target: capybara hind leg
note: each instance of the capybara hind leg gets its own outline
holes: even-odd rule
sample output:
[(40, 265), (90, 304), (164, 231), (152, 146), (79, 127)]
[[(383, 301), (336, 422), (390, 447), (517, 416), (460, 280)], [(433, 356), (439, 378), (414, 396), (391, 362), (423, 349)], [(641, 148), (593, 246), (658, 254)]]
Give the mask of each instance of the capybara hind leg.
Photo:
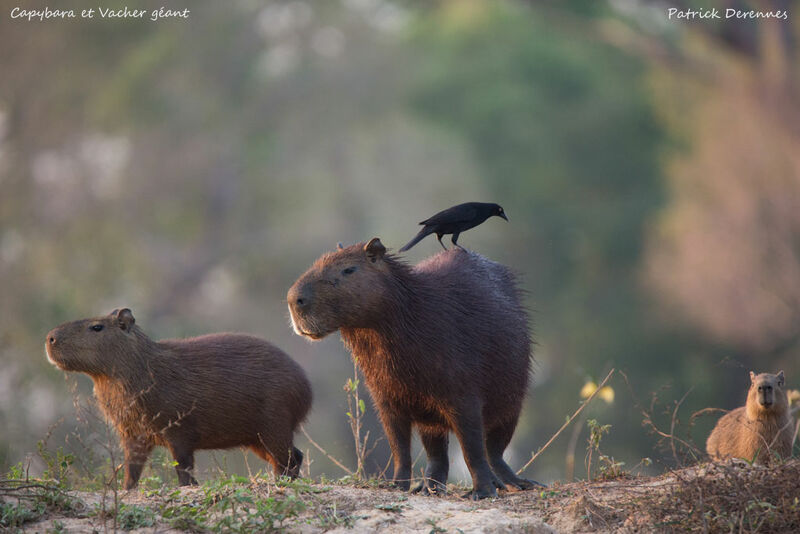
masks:
[(410, 489), (411, 469), (411, 423), (407, 416), (398, 413), (389, 406), (382, 404), (379, 410), (380, 416), (394, 459), (394, 471), (392, 483), (399, 489), (406, 490)]
[(487, 460), (487, 453), (484, 445), (483, 420), (478, 399), (470, 399), (455, 409), (456, 413), (449, 416), (452, 427), (461, 445), (464, 458), (473, 480), (473, 490), (466, 495), (475, 500), (490, 497), (496, 497), (498, 489), (505, 489), (504, 485), (494, 474)]
[(260, 444), (256, 445), (251, 445), (250, 448), (254, 453), (272, 466), (274, 473), (278, 476), (281, 474), (280, 467), (275, 459), (267, 450), (263, 445)]
[(427, 465), (425, 473), (424, 480), (417, 485), (412, 490), (413, 493), (421, 493), (425, 495), (437, 495), (441, 496), (446, 494), (446, 486), (449, 470), (448, 445), (449, 439), (449, 431), (428, 431), (420, 429), (420, 434), (421, 440), (427, 454)]
[(259, 436), (260, 444), (251, 446), (251, 448), (254, 452), (272, 465), (275, 477), (288, 476), (295, 479), (299, 471), (300, 464), (295, 466), (296, 456), (295, 451), (299, 454), (300, 462), (302, 462), (302, 453), (298, 450), (292, 447), (291, 443), (279, 442), (273, 439), (266, 440)]
[(128, 490), (136, 487), (147, 459), (153, 447), (152, 441), (145, 439), (129, 439), (122, 442), (125, 458), (124, 489)]
[(503, 459), (503, 453), (511, 439), (516, 425), (516, 421), (511, 422), (494, 428), (487, 433), (486, 442), (486, 446), (489, 462), (494, 472), (500, 479), (505, 484), (521, 490), (525, 490), (534, 488), (538, 486), (543, 488), (543, 485), (535, 481), (518, 477)]
[(176, 446), (174, 444), (169, 446), (177, 464), (175, 468), (178, 477), (179, 485), (183, 486), (192, 485), (197, 485), (198, 483), (192, 474), (194, 465), (194, 458), (192, 449)]
[(300, 471), (304, 457), (301, 451), (295, 447), (292, 447), (292, 452), (287, 471), (288, 471), (288, 475), (292, 478), (296, 478), (300, 476)]

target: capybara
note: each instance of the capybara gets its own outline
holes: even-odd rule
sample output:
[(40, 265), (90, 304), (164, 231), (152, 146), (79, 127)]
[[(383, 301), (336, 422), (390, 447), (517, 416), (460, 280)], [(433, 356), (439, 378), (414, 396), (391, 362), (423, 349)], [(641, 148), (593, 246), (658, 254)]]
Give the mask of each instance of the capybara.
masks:
[(220, 333), (185, 339), (153, 341), (139, 328), (130, 309), (125, 308), (104, 316), (65, 323), (49, 332), (45, 343), (49, 360), (62, 370), (86, 373), (92, 378), (99, 405), (118, 430), (125, 456), (125, 490), (135, 487), (151, 450), (157, 445), (168, 447), (177, 464), (176, 469), (180, 485), (197, 484), (192, 474), (195, 450), (247, 447), (272, 465), (276, 474), (298, 475), (303, 455), (293, 444), (293, 433), (309, 412), (312, 399), (311, 387), (302, 368), (281, 350), (262, 339), (244, 334)]
[(515, 430), (529, 378), (531, 362), (531, 342), (528, 319), (514, 275), (509, 269), (478, 254), (457, 248), (442, 252), (413, 267), (389, 253), (377, 237), (365, 244), (361, 243), (323, 255), (288, 291), (288, 304), (295, 333), (317, 340), (339, 329), (344, 343), (361, 369), (380, 416), (394, 459), (394, 484), (403, 489), (409, 489), (411, 473), (410, 440), (413, 426), (418, 430), (429, 461), (422, 484), (413, 489), (428, 494), (444, 493), (449, 469), (448, 439), (451, 429), (458, 438), (473, 480), (472, 498), (492, 497), (507, 485), (526, 490), (537, 483), (517, 477), (501, 457)]
[(776, 454), (783, 458), (789, 458), (791, 454), (794, 427), (788, 404), (787, 396), (783, 389), (784, 383), (784, 374), (781, 370), (777, 375), (767, 373), (755, 374), (750, 372), (751, 383), (747, 397), (746, 405), (735, 409), (720, 418), (707, 441), (707, 451), (712, 459), (739, 458), (764, 464), (769, 462)]

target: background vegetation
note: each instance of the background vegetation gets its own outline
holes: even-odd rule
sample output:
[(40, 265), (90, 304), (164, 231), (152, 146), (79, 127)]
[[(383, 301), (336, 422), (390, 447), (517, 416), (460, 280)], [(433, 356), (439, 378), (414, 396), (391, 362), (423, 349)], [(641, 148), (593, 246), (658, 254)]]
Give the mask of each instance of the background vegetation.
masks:
[[(789, 386), (800, 385), (800, 87), (795, 0), (703, 2), (721, 8), (789, 9), (789, 21), (669, 21), (662, 3), (623, 0), (570, 2), (480, 1), (192, 2), (189, 21), (114, 20), (27, 22), (0, 17), (0, 417), (0, 470), (23, 460), (51, 430), (50, 445), (76, 449), (72, 433), (81, 426), (71, 399), (91, 396), (91, 382), (84, 376), (65, 377), (44, 360), (44, 334), (61, 322), (130, 306), (144, 330), (158, 339), (234, 329), (263, 335), (290, 353), (309, 372), (317, 401), (305, 429), (334, 456), (355, 467), (343, 385), (353, 370), (338, 337), (309, 345), (288, 329), (284, 292), (319, 254), (336, 246), (378, 236), (395, 251), (416, 232), (416, 222), (447, 206), (475, 199), (502, 203), (512, 222), (494, 220), (463, 236), (463, 245), (510, 265), (524, 276), (537, 337), (535, 380), (508, 456), (519, 467), (577, 408), (581, 386), (615, 366), (626, 373), (629, 384), (614, 376), (615, 402), (592, 405), (589, 416), (614, 429), (603, 440), (603, 450), (631, 466), (650, 456), (657, 472), (676, 460), (641, 423), (654, 391), (660, 396), (652, 415), (657, 425), (687, 392), (679, 417), (705, 406), (733, 407), (743, 402), (749, 371), (786, 371)], [(536, 461), (528, 475), (545, 482), (564, 477), (566, 437)], [(200, 469), (222, 462), (228, 471), (246, 473), (241, 452), (200, 456)], [(337, 477), (343, 472), (312, 448), (311, 474)], [(382, 471), (390, 453), (382, 441), (365, 465), (372, 473)], [(431, 238), (406, 255), (412, 263), (439, 250)], [(373, 437), (383, 435), (368, 402), (365, 425)], [(704, 419), (691, 433), (702, 444), (712, 421)]]

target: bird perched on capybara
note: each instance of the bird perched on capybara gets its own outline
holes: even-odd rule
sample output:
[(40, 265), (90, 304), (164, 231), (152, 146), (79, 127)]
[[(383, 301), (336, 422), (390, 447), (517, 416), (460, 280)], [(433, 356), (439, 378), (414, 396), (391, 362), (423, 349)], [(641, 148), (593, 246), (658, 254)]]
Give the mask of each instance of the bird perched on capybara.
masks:
[(337, 330), (364, 374), (394, 456), (394, 484), (403, 489), (409, 489), (411, 473), (410, 441), (413, 426), (418, 430), (429, 460), (423, 482), (414, 490), (429, 494), (444, 493), (449, 468), (447, 440), (452, 429), (460, 443), (473, 480), (473, 499), (493, 496), (507, 484), (524, 490), (534, 486), (534, 482), (517, 477), (502, 457), (516, 427), (529, 378), (532, 351), (528, 319), (514, 275), (509, 269), (478, 254), (455, 248), (438, 254), (413, 267), (387, 252), (378, 238), (323, 255), (293, 285), (287, 295), (294, 331), (315, 341)]
[(293, 444), (293, 433), (310, 409), (312, 398), (311, 388), (303, 369), (285, 353), (263, 339), (243, 334), (221, 333), (185, 339), (153, 341), (139, 328), (131, 311), (125, 308), (104, 316), (65, 323), (49, 332), (45, 343), (49, 360), (62, 370), (86, 373), (91, 377), (99, 406), (118, 430), (125, 456), (125, 490), (135, 487), (151, 450), (157, 445), (168, 447), (177, 464), (176, 469), (180, 485), (197, 484), (192, 474), (195, 450), (247, 447), (272, 465), (276, 474), (298, 475), (303, 455)]
[(791, 457), (792, 441), (794, 428), (793, 419), (789, 411), (787, 396), (783, 389), (784, 383), (784, 374), (781, 370), (777, 375), (767, 373), (755, 374), (750, 372), (751, 383), (747, 397), (746, 405), (735, 409), (725, 415), (720, 419), (708, 438), (706, 448), (712, 459), (739, 458), (760, 463), (768, 463), (776, 454), (783, 458)]
[(452, 234), (451, 240), (454, 246), (461, 248), (457, 243), (460, 233), (479, 225), (492, 216), (497, 216), (509, 221), (502, 207), (494, 203), (468, 202), (451, 207), (438, 213), (419, 223), (424, 226), (413, 239), (401, 248), (398, 252), (404, 252), (408, 250), (428, 235), (435, 234), (441, 246), (446, 249), (441, 240), (443, 235)]

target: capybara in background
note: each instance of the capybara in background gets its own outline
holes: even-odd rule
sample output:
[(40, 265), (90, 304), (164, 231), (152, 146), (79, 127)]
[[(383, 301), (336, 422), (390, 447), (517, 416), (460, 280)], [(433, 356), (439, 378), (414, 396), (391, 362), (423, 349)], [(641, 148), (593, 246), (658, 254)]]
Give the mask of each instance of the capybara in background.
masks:
[(735, 409), (720, 418), (707, 441), (707, 451), (712, 459), (739, 458), (765, 464), (776, 454), (783, 458), (790, 458), (794, 428), (793, 419), (789, 411), (787, 396), (783, 389), (784, 383), (784, 374), (781, 370), (777, 375), (767, 373), (755, 374), (750, 372), (751, 384), (747, 397), (746, 405)]
[(118, 430), (125, 456), (125, 490), (135, 487), (152, 448), (156, 445), (167, 446), (177, 463), (176, 469), (180, 485), (197, 484), (192, 474), (195, 449), (222, 449), (240, 446), (248, 447), (272, 465), (276, 474), (298, 475), (303, 455), (293, 444), (293, 433), (309, 412), (312, 399), (311, 387), (302, 368), (281, 350), (262, 339), (244, 334), (220, 333), (185, 339), (153, 341), (139, 328), (130, 310), (125, 308), (104, 316), (66, 323), (50, 331), (45, 342), (48, 359), (62, 370), (86, 373), (91, 377), (100, 407)]
[(410, 445), (412, 426), (417, 428), (429, 460), (423, 482), (414, 490), (429, 494), (444, 493), (449, 469), (448, 439), (451, 429), (458, 438), (473, 480), (472, 498), (496, 496), (496, 489), (508, 485), (525, 490), (537, 483), (517, 477), (502, 457), (516, 427), (529, 378), (531, 359), (531, 343), (527, 313), (521, 302), (521, 294), (512, 271), (475, 253), (455, 248), (438, 254), (413, 267), (388, 253), (378, 238), (323, 255), (291, 286), (287, 297), (294, 331), (315, 341), (337, 330), (362, 371), (380, 417), (394, 456), (394, 484), (403, 489), (409, 489), (411, 473)]

